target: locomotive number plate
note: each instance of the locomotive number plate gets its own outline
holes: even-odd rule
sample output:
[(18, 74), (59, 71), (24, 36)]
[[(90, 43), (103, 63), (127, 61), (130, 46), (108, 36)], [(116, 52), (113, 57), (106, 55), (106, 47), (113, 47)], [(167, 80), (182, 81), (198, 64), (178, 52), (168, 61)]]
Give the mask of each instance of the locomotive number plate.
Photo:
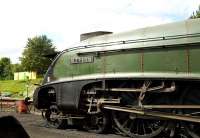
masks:
[(92, 56), (88, 56), (90, 57), (72, 57), (70, 62), (72, 63), (70, 64), (77, 64), (86, 63), (90, 63), (94, 62), (94, 57)]

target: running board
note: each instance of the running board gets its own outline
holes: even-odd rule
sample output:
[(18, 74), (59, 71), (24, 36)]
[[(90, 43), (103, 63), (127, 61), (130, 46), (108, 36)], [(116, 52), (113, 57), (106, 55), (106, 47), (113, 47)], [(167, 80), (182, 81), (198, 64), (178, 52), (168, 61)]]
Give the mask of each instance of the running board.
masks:
[(153, 111), (145, 111), (140, 109), (132, 108), (122, 107), (118, 106), (104, 105), (103, 108), (105, 109), (118, 111), (132, 113), (141, 115), (150, 116), (162, 118), (169, 119), (177, 120), (186, 121), (200, 123), (200, 117), (196, 117), (187, 115), (183, 115), (175, 114), (168, 113)]

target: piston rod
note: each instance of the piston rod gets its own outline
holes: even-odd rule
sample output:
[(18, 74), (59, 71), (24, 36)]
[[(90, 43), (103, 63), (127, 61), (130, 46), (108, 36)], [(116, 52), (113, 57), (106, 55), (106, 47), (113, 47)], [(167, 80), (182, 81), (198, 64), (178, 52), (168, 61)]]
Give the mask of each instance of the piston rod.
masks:
[(113, 106), (109, 105), (104, 105), (103, 108), (106, 109), (118, 111), (132, 113), (141, 115), (150, 116), (162, 118), (169, 119), (177, 120), (188, 121), (193, 122), (200, 123), (200, 117), (191, 116), (187, 115), (173, 114), (154, 111), (145, 111), (141, 109), (130, 108), (126, 107)]

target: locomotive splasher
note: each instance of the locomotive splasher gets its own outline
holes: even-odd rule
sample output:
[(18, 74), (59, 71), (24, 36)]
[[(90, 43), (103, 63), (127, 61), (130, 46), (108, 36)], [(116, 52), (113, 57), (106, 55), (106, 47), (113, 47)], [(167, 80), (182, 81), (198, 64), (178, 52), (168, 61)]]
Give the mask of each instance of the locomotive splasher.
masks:
[(109, 32), (95, 32), (82, 35), (82, 40), (76, 47), (65, 50), (56, 57), (49, 68), (45, 76), (42, 86), (36, 89), (34, 96), (34, 104), (37, 108), (45, 111), (45, 117), (50, 125), (57, 128), (72, 124), (79, 124), (89, 131), (100, 133), (107, 131), (111, 128), (111, 124), (119, 131), (127, 136), (141, 138), (150, 138), (165, 132), (171, 137), (175, 136), (176, 127), (183, 129), (186, 133), (182, 135), (200, 138), (200, 66), (199, 62), (200, 54), (200, 19), (194, 19), (185, 21), (140, 29), (117, 34)]

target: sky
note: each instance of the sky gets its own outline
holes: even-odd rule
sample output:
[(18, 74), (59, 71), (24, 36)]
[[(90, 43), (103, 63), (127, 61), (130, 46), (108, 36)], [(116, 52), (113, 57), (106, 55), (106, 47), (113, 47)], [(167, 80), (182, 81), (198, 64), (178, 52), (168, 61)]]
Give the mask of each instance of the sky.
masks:
[(45, 35), (52, 40), (58, 51), (63, 50), (73, 46), (79, 39), (80, 34), (89, 32), (102, 30), (105, 31), (120, 32), (128, 30), (161, 24), (184, 20), (189, 18), (193, 11), (197, 10), (200, 4), (200, 0), (0, 0), (0, 57), (7, 57), (11, 58), (12, 63), (18, 63), (28, 39), (39, 35)]

